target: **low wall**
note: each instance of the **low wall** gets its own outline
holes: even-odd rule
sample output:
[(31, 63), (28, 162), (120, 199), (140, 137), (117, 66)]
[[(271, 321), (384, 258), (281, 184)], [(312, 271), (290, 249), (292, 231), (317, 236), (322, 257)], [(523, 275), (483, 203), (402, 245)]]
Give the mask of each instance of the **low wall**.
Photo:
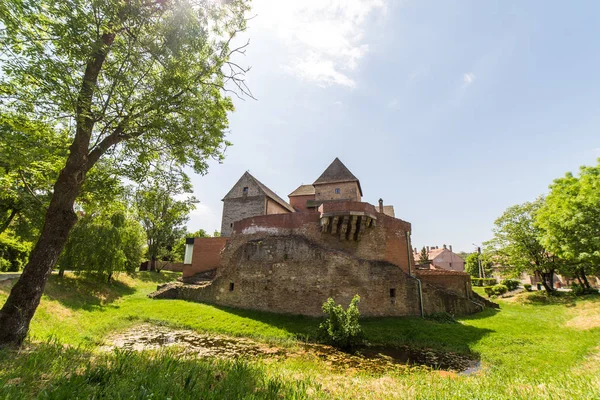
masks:
[(450, 291), (462, 296), (468, 297), (471, 291), (470, 275), (469, 274), (457, 271), (441, 270), (416, 270), (416, 276), (423, 282), (435, 286), (443, 288), (448, 291)]
[(222, 237), (217, 237), (215, 238), (195, 238), (194, 243), (191, 264), (186, 264), (183, 269), (183, 278), (190, 277), (196, 274), (217, 268), (221, 261), (222, 250), (225, 248), (228, 238)]

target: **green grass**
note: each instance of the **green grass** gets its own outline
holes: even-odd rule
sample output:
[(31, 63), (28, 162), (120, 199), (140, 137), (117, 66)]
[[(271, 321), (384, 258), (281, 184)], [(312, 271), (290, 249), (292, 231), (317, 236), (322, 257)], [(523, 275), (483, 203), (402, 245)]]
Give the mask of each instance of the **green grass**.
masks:
[[(123, 275), (111, 285), (67, 275), (63, 280), (53, 275), (31, 326), (31, 342), (20, 352), (0, 351), (0, 398), (35, 397), (64, 398), (69, 393), (80, 393), (81, 398), (149, 397), (238, 398), (245, 397), (264, 398), (486, 398), (600, 398), (600, 298), (591, 296), (576, 298), (570, 295), (549, 298), (537, 292), (521, 294), (512, 299), (500, 300), (501, 311), (492, 310), (459, 319), (460, 324), (445, 324), (418, 318), (380, 318), (362, 320), (368, 342), (392, 345), (406, 344), (472, 354), (481, 359), (484, 368), (473, 375), (465, 376), (419, 368), (413, 368), (380, 374), (351, 370), (340, 371), (315, 357), (264, 360), (224, 361), (186, 359), (175, 353), (127, 353), (99, 354), (96, 348), (113, 332), (147, 321), (206, 332), (248, 337), (292, 347), (297, 340), (312, 340), (320, 319), (230, 309), (175, 300), (152, 300), (146, 297), (159, 283), (173, 279), (175, 275), (140, 273), (134, 279)], [(0, 281), (0, 305), (4, 302), (11, 283)], [(198, 395), (188, 394), (191, 384)]]

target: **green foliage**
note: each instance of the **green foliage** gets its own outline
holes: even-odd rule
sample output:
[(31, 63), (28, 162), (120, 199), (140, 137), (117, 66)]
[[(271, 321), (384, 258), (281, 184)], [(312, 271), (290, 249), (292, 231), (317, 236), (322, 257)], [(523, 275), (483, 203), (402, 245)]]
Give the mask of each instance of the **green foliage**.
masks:
[(484, 288), (485, 293), (489, 296), (487, 297), (496, 296), (500, 296), (508, 292), (509, 291), (508, 287), (502, 284), (498, 284), (493, 286), (488, 286)]
[(0, 234), (0, 272), (16, 272), (22, 269), (26, 262), (30, 249), (30, 243), (24, 243), (6, 232)]
[(59, 261), (60, 269), (67, 269), (83, 273), (91, 273), (110, 277), (114, 272), (133, 272), (138, 268), (142, 258), (145, 236), (138, 222), (127, 216), (121, 211), (90, 214), (82, 217), (74, 227)]
[(503, 281), (502, 279), (501, 285), (503, 285), (507, 287), (509, 291), (511, 291), (516, 289), (519, 287), (520, 283), (518, 280), (508, 279), (504, 279)]
[(525, 290), (529, 292), (532, 291), (532, 285), (530, 284), (524, 284), (523, 286)]
[(491, 286), (497, 284), (497, 282), (495, 278), (471, 278), (472, 287), (473, 286), (480, 286), (478, 287), (487, 286)]
[[(181, 200), (175, 199), (191, 191), (191, 185), (187, 176), (173, 169), (166, 171), (156, 169), (149, 180), (138, 188), (135, 194), (136, 214), (146, 234), (147, 240), (147, 256), (152, 262), (160, 259), (172, 261), (179, 256), (177, 245), (179, 240), (183, 237), (186, 230), (185, 225), (189, 218), (189, 212), (195, 208), (196, 199), (191, 195)], [(154, 264), (149, 267), (154, 270)]]
[(421, 249), (419, 257), (418, 264), (427, 264), (430, 262), (428, 253), (426, 248), (425, 246)]
[(94, 399), (138, 399), (143, 392), (143, 398), (166, 399), (239, 399), (246, 398), (259, 399), (308, 398), (306, 381), (285, 380), (281, 377), (267, 376), (265, 367), (240, 360), (199, 359), (182, 357), (174, 351), (164, 351), (154, 354), (122, 350), (94, 354), (91, 349), (66, 347), (54, 340), (36, 346), (24, 355), (14, 351), (0, 352), (0, 360), (7, 368), (6, 373), (0, 374), (0, 397), (4, 399), (13, 398), (39, 398), (65, 399), (69, 398)]
[(593, 288), (589, 288), (575, 283), (571, 285), (571, 287), (572, 293), (577, 296), (579, 296), (591, 294), (598, 294), (598, 289)]
[(533, 202), (528, 202), (510, 207), (495, 221), (494, 238), (486, 243), (487, 251), (492, 254), (496, 261), (502, 265), (510, 268), (516, 274), (526, 272), (532, 275), (537, 274), (543, 277), (546, 290), (550, 291), (554, 290), (551, 283), (554, 272), (561, 267), (561, 260), (545, 248), (541, 240), (545, 232), (535, 223), (537, 213), (544, 204), (544, 198), (539, 198)]
[(323, 341), (335, 347), (345, 350), (351, 350), (363, 344), (364, 338), (364, 334), (359, 323), (360, 314), (358, 308), (360, 297), (356, 294), (345, 311), (341, 305), (336, 304), (334, 300), (330, 298), (323, 304), (322, 309), (324, 313), (328, 315), (326, 320), (319, 325), (319, 335)]
[(569, 172), (562, 178), (556, 179), (550, 186), (550, 192), (547, 197), (544, 205), (537, 214), (536, 223), (544, 232), (542, 242), (550, 252), (567, 261), (560, 269), (561, 275), (582, 277), (600, 273), (600, 225), (600, 163), (594, 167), (582, 166), (578, 177)]
[(465, 272), (466, 272), (473, 277), (479, 278), (480, 276), (479, 259), (479, 253), (475, 252), (468, 255), (465, 260)]

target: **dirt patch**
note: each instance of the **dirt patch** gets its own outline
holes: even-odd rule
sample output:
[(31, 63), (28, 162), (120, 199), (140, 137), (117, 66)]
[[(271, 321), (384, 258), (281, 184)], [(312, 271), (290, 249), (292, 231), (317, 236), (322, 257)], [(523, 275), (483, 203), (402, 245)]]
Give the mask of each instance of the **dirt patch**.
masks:
[(279, 347), (244, 338), (238, 338), (219, 335), (202, 334), (189, 330), (177, 329), (149, 324), (143, 324), (111, 337), (102, 350), (109, 351), (115, 348), (124, 348), (136, 351), (155, 350), (171, 346), (178, 346), (185, 354), (197, 357), (240, 358), (308, 358), (318, 359), (332, 370), (351, 371), (386, 372), (390, 370), (402, 370), (415, 366), (424, 366), (436, 369), (471, 373), (479, 368), (479, 362), (463, 354), (437, 351), (430, 349), (415, 349), (408, 347), (367, 347), (353, 354), (346, 353), (329, 346), (317, 344), (304, 344), (289, 348)]
[(600, 328), (600, 308), (597, 303), (587, 303), (581, 306), (578, 305), (574, 310), (578, 315), (567, 321), (565, 325), (567, 327), (573, 328), (581, 330), (587, 330), (596, 328)]

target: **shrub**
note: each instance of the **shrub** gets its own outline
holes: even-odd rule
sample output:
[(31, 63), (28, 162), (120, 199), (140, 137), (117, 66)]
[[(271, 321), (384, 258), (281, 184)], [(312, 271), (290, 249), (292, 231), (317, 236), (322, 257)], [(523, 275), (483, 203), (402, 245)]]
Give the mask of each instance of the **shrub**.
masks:
[(597, 294), (599, 290), (592, 288), (587, 288), (581, 285), (575, 283), (571, 285), (572, 292), (574, 295), (579, 296), (587, 294)]
[(322, 341), (333, 346), (343, 350), (351, 350), (363, 344), (364, 338), (364, 334), (359, 323), (360, 314), (358, 309), (358, 305), (360, 301), (360, 296), (355, 295), (345, 311), (341, 305), (336, 304), (334, 300), (330, 298), (323, 304), (322, 309), (328, 316), (326, 320), (319, 325), (319, 335)]
[(484, 290), (488, 297), (492, 297), (490, 296), (494, 295), (494, 291), (493, 287), (489, 286), (487, 287), (485, 287)]
[(518, 280), (510, 279), (505, 279), (500, 283), (503, 285), (507, 287), (509, 291), (511, 291), (516, 289), (519, 287), (520, 283)]
[(530, 291), (532, 291), (532, 285), (530, 284), (524, 284), (523, 286), (525, 290), (529, 292)]
[(498, 296), (502, 295), (508, 292), (508, 288), (507, 286), (502, 284), (499, 284), (492, 287), (494, 294)]
[(497, 282), (495, 278), (471, 278), (472, 287), (473, 286), (480, 286), (478, 287), (487, 286), (491, 286), (497, 284)]

